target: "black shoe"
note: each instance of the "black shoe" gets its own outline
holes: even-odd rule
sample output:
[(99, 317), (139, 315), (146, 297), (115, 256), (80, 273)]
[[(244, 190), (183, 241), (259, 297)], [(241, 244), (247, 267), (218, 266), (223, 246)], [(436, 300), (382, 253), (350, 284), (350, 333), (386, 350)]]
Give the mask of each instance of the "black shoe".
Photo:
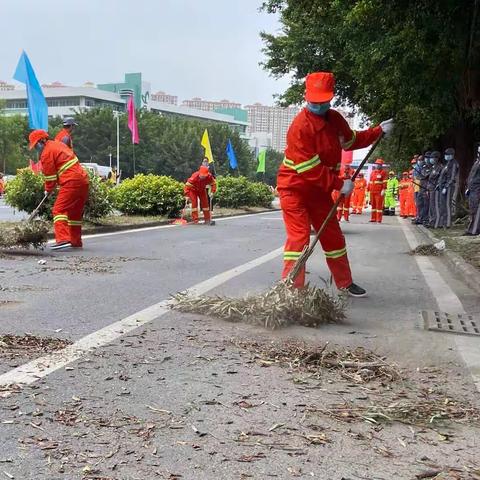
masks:
[(350, 296), (359, 298), (361, 297), (365, 297), (367, 294), (366, 290), (362, 288), (354, 283), (352, 283), (346, 290)]
[(467, 232), (464, 233), (460, 236), (474, 236), (474, 234), (467, 231)]
[(54, 251), (60, 250), (67, 249), (72, 247), (71, 243), (67, 241), (63, 241), (65, 242), (59, 242), (52, 245), (50, 247), (51, 250), (56, 250)]

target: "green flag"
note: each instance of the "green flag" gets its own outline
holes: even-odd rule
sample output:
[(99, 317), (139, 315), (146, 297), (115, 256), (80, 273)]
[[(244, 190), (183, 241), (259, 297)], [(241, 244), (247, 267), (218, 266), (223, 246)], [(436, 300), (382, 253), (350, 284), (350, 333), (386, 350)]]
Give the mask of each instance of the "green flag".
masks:
[(258, 153), (258, 162), (257, 173), (265, 173), (265, 168), (266, 154), (266, 150), (263, 150)]

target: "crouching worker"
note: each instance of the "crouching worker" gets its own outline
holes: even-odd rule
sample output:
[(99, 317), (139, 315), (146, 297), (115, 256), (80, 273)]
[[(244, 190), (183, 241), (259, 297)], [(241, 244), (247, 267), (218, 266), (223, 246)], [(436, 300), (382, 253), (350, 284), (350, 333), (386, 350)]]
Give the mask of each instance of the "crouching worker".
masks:
[(207, 186), (211, 186), (211, 194), (216, 193), (216, 183), (213, 176), (209, 171), (209, 167), (202, 165), (196, 173), (195, 171), (186, 183), (184, 189), (185, 196), (190, 199), (192, 206), (192, 219), (194, 223), (198, 223), (199, 217), (198, 205), (199, 203), (204, 215), (205, 224), (212, 224), (211, 219), (210, 207), (207, 192)]
[(51, 194), (58, 183), (59, 189), (58, 194), (52, 210), (56, 243), (51, 246), (51, 250), (61, 250), (73, 247), (78, 248), (82, 247), (81, 229), (84, 207), (88, 198), (89, 186), (89, 178), (86, 172), (71, 149), (63, 143), (50, 140), (46, 131), (42, 130), (33, 130), (29, 136), (29, 148), (38, 150), (42, 168), (42, 172), (45, 178), (45, 194)]

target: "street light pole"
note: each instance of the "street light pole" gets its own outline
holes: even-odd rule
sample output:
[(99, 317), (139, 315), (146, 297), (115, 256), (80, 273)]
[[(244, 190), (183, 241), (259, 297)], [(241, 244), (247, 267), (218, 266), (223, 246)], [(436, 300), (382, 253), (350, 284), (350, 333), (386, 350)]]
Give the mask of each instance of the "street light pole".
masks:
[(119, 155), (120, 141), (119, 122), (119, 114), (120, 113), (116, 112), (116, 121), (117, 133), (116, 131), (117, 137), (117, 160), (116, 158), (117, 166), (117, 177), (120, 173), (120, 153)]

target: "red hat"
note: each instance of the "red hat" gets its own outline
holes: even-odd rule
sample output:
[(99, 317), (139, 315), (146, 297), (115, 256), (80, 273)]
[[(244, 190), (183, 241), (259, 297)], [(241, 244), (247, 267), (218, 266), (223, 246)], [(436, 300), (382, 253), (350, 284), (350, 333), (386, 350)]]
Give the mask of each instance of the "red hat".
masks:
[(307, 75), (305, 84), (306, 86), (305, 98), (307, 102), (316, 103), (321, 103), (328, 102), (334, 97), (335, 79), (333, 73), (329, 72), (315, 72)]
[(378, 158), (375, 162), (375, 164), (379, 165), (383, 165), (384, 163), (382, 159), (380, 158)]
[(29, 149), (32, 150), (38, 142), (39, 141), (43, 139), (48, 139), (49, 137), (48, 133), (44, 130), (38, 129), (37, 130), (33, 130), (29, 135)]
[(209, 173), (209, 167), (207, 166), (202, 165), (198, 170), (200, 175), (208, 175)]

